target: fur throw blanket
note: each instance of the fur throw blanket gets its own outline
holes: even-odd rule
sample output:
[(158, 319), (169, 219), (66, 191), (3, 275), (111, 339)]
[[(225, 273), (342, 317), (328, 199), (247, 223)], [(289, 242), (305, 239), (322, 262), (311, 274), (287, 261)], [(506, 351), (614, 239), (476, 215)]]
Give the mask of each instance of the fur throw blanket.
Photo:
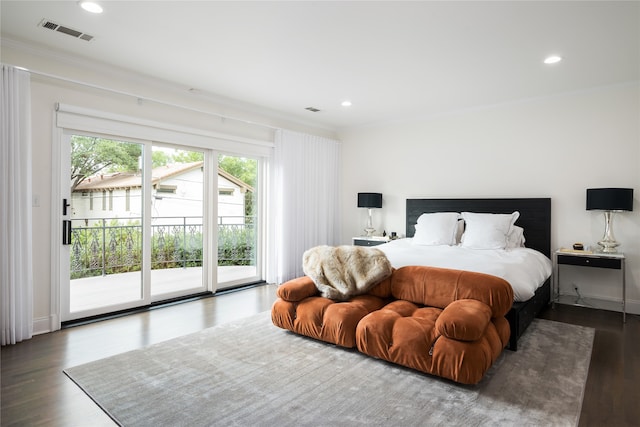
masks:
[(333, 247), (324, 245), (311, 248), (303, 254), (303, 272), (312, 279), (322, 296), (330, 299), (342, 301), (347, 300), (353, 296), (365, 293), (392, 274), (392, 267), (386, 256), (381, 250), (374, 248), (348, 245)]

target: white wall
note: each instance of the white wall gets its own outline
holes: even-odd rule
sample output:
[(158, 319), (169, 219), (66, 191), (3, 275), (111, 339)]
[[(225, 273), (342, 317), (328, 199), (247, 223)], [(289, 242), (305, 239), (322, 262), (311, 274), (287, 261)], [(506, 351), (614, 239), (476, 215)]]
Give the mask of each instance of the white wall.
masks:
[[(380, 125), (342, 132), (339, 137), (343, 142), (343, 243), (351, 243), (351, 237), (361, 235), (366, 219), (366, 210), (356, 208), (356, 193), (361, 192), (383, 192), (383, 208), (374, 210), (374, 228), (405, 234), (405, 199), (417, 197), (550, 197), (552, 201), (552, 249), (578, 242), (593, 244), (602, 237), (604, 226), (603, 214), (585, 210), (585, 189), (591, 187), (630, 187), (635, 189), (634, 212), (616, 215), (614, 226), (615, 235), (627, 257), (627, 310), (640, 313), (640, 181), (640, 89), (637, 83), (627, 84), (484, 108), (435, 117)], [(567, 289), (575, 282), (584, 295), (606, 299), (621, 299), (619, 271), (570, 267), (562, 267), (562, 288)]]

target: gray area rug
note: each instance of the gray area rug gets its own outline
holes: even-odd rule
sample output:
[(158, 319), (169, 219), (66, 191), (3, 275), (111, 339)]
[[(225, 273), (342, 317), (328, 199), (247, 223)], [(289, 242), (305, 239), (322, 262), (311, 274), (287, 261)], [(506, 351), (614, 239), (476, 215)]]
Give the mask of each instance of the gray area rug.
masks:
[(517, 352), (505, 351), (478, 385), (465, 386), (400, 367), (347, 350), (290, 333), (271, 325), (269, 311), (252, 317), (126, 353), (65, 370), (66, 374), (118, 423), (125, 426), (408, 426), (440, 425), (445, 426), (524, 426), (575, 426), (578, 422), (595, 331), (589, 328), (536, 319), (522, 337)]

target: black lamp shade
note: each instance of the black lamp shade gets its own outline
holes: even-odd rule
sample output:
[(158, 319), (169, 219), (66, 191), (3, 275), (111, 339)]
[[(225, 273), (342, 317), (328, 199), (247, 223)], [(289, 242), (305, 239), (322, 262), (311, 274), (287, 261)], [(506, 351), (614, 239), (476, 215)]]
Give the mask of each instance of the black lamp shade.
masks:
[(358, 193), (358, 208), (382, 208), (382, 193)]
[(619, 211), (633, 211), (633, 189), (627, 188), (598, 188), (594, 189), (586, 189), (586, 210), (592, 210)]

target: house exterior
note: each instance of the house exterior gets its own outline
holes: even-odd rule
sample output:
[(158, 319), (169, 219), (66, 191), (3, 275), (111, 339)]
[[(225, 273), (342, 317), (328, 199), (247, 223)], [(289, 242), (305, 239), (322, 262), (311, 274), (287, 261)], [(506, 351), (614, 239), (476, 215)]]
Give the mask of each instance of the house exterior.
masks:
[[(142, 176), (137, 173), (118, 173), (97, 175), (86, 179), (77, 186), (72, 193), (71, 204), (73, 220), (85, 220), (85, 225), (91, 225), (99, 219), (139, 220), (142, 216)], [(157, 167), (152, 170), (152, 196), (151, 215), (154, 224), (171, 223), (177, 218), (201, 218), (203, 214), (203, 161), (188, 163), (178, 163)], [(245, 201), (245, 193), (255, 191), (252, 187), (218, 167), (218, 224), (244, 224), (246, 210)]]

